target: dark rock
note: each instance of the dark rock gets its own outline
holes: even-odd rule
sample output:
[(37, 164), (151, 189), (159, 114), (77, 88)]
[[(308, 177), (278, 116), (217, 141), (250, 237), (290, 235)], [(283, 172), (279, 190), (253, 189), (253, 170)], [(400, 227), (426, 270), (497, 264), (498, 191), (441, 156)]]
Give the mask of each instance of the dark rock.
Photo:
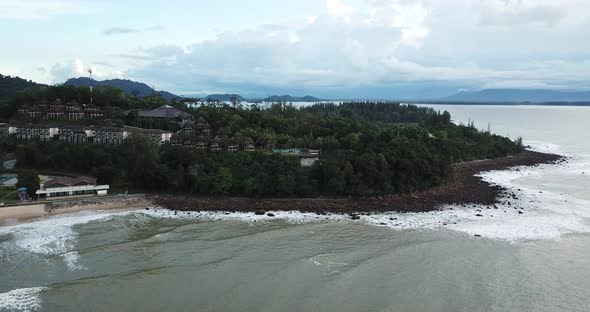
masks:
[(483, 217), (483, 215), (481, 214), (476, 214), (477, 217)]
[(522, 211), (517, 212), (520, 214), (524, 214), (524, 212)]
[(481, 235), (480, 234), (476, 234), (473, 236), (477, 237), (481, 237)]
[(267, 216), (270, 217), (274, 217), (276, 216), (272, 213), (268, 213)]
[(262, 215), (266, 214), (266, 211), (262, 210), (256, 210), (255, 213), (255, 215)]

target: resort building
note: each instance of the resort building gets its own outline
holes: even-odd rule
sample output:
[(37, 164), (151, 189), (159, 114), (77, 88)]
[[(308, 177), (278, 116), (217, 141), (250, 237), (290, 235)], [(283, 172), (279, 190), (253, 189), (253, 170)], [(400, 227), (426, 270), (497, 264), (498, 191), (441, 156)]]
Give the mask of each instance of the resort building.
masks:
[(152, 110), (136, 110), (138, 118), (149, 119), (162, 119), (175, 120), (182, 124), (185, 124), (192, 120), (192, 115), (173, 107), (169, 105), (164, 105)]
[(19, 127), (15, 128), (15, 134), (17, 139), (22, 140), (37, 140), (46, 141), (50, 140), (60, 132), (58, 128), (40, 126), (38, 125), (30, 125), (25, 127)]
[(80, 144), (88, 142), (89, 137), (87, 132), (85, 129), (78, 127), (65, 127), (59, 129), (59, 140), (63, 142), (71, 143), (76, 144)]
[(239, 148), (239, 145), (232, 139), (229, 144), (228, 143), (227, 150), (230, 152), (237, 152)]
[(216, 136), (212, 141), (211, 146), (210, 146), (212, 151), (220, 151), (222, 148), (222, 141), (220, 137), (218, 136)]
[(50, 103), (45, 102), (34, 104), (30, 104), (24, 105), (18, 109), (18, 114), (23, 117), (31, 119), (66, 119), (71, 120), (94, 119), (99, 119), (104, 117), (104, 113), (100, 109), (93, 105), (81, 104), (74, 100), (66, 104), (65, 104), (60, 100), (58, 99)]
[(129, 136), (128, 132), (121, 128), (108, 128), (98, 128), (93, 131), (93, 143), (98, 144), (121, 144)]
[(255, 150), (255, 143), (253, 139), (249, 137), (245, 140), (244, 149), (247, 152), (254, 152)]
[(107, 195), (109, 189), (109, 185), (97, 185), (96, 179), (82, 176), (77, 178), (61, 177), (57, 177), (47, 181), (43, 185), (36, 193), (39, 198), (47, 198), (82, 196), (102, 196)]
[(195, 145), (198, 150), (205, 150), (206, 148), (206, 141), (204, 136), (202, 135), (198, 135), (195, 141)]

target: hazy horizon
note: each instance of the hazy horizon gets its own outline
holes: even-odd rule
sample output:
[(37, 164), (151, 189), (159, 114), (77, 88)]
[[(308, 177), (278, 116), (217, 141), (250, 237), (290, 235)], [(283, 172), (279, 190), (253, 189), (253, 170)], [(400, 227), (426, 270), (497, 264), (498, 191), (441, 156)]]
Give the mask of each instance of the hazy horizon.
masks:
[(274, 94), (311, 95), (322, 98), (430, 99), (445, 97), (458, 91), (505, 88), (564, 90), (590, 90), (590, 59), (583, 29), (590, 26), (589, 3), (579, 0), (552, 1), (510, 0), (471, 1), (467, 0), (440, 1), (432, 0), (310, 0), (281, 2), (257, 0), (247, 4), (226, 0), (216, 2), (172, 1), (164, 2), (150, 1), (26, 0), (0, 0), (0, 28), (5, 42), (0, 63), (0, 73), (18, 76), (46, 84), (60, 83), (72, 77), (85, 76), (88, 69), (93, 68), (95, 80), (122, 78), (141, 82), (177, 94), (237, 93), (246, 97), (262, 97)]

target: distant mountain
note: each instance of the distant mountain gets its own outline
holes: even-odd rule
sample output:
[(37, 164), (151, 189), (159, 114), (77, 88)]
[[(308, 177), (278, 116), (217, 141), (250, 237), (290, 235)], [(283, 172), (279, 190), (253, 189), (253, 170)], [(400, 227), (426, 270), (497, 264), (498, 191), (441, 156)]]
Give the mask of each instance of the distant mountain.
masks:
[(232, 98), (233, 97), (237, 98), (237, 100), (242, 101), (246, 101), (246, 99), (241, 96), (237, 94), (212, 94), (205, 97), (205, 99), (208, 99), (218, 101), (229, 102)]
[(262, 100), (265, 102), (320, 102), (321, 100), (315, 97), (307, 95), (307, 96), (300, 97), (296, 97), (289, 95), (273, 95)]
[[(93, 86), (108, 86), (119, 89), (130, 95), (134, 95), (140, 97), (144, 97), (153, 95), (158, 94), (168, 100), (176, 100), (181, 99), (181, 97), (166, 91), (156, 91), (145, 83), (137, 82), (129, 80), (121, 79), (113, 79), (109, 80), (99, 81), (93, 79)], [(89, 78), (85, 77), (81, 77), (79, 78), (72, 78), (66, 81), (64, 84), (78, 87), (87, 86), (89, 85)]]
[(581, 92), (569, 91), (522, 89), (485, 89), (480, 91), (462, 91), (443, 99), (445, 101), (468, 102), (531, 102), (536, 103), (559, 102), (590, 102), (590, 91)]
[(17, 91), (25, 89), (29, 87), (37, 86), (38, 84), (32, 81), (23, 79), (19, 77), (3, 76), (5, 75), (0, 74), (0, 98), (4, 98), (6, 97), (13, 96)]

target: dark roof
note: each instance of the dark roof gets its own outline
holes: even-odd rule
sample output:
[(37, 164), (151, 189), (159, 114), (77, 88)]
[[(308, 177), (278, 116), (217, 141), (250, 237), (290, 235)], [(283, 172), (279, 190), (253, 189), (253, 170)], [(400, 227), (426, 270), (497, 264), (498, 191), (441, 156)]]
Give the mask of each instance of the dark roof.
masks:
[(77, 178), (63, 177), (57, 177), (52, 179), (45, 182), (43, 186), (44, 188), (63, 187), (67, 186), (88, 185), (96, 185), (96, 179), (90, 177), (82, 176)]
[(191, 115), (187, 113), (168, 105), (164, 105), (152, 110), (138, 110), (138, 116), (142, 117), (159, 118), (171, 118), (186, 117), (190, 117)]

